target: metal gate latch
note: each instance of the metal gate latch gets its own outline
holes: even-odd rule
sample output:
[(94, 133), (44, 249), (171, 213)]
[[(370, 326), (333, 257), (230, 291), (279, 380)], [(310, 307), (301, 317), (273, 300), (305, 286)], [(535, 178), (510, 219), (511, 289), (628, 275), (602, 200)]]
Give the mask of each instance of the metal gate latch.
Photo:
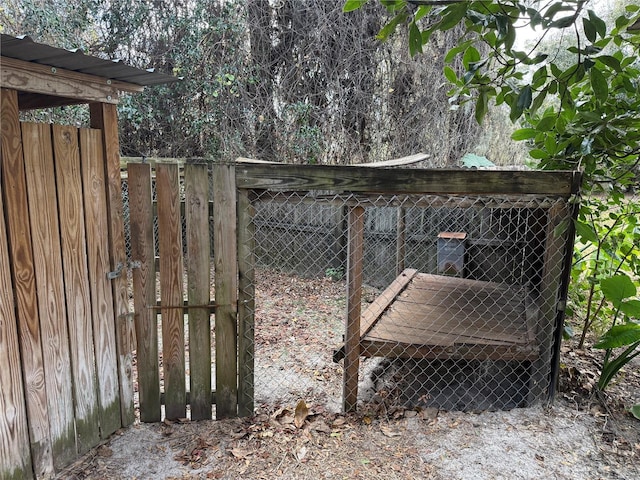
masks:
[[(107, 272), (107, 279), (112, 280), (118, 278), (121, 274), (125, 267), (125, 266), (122, 262), (118, 262), (114, 271)], [(140, 268), (141, 266), (141, 261), (128, 261), (126, 267), (127, 269)]]

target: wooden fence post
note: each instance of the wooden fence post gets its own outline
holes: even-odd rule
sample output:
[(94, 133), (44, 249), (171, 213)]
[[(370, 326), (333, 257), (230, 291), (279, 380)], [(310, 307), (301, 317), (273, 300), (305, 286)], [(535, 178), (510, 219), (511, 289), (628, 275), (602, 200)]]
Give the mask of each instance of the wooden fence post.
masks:
[(364, 207), (357, 206), (350, 209), (348, 215), (348, 257), (347, 280), (347, 314), (345, 334), (345, 348), (343, 394), (343, 411), (348, 412), (355, 411), (357, 405), (359, 360), (360, 352), (360, 327), (362, 292), (363, 257), (364, 239)]
[[(119, 148), (117, 112), (115, 104), (90, 103), (90, 119), (91, 127), (102, 130), (106, 181), (109, 223), (109, 248), (111, 267), (115, 270), (118, 265), (127, 266), (127, 260), (124, 233), (124, 223)], [(133, 352), (135, 341), (135, 327), (133, 318), (129, 311), (127, 281), (126, 275), (122, 274), (112, 280), (112, 284), (119, 377), (121, 423), (125, 426), (133, 423), (135, 419), (135, 413), (133, 403)], [(113, 432), (102, 432), (107, 435)]]
[(237, 416), (238, 383), (237, 352), (237, 295), (238, 289), (236, 219), (236, 189), (235, 166), (227, 164), (216, 164), (213, 171), (214, 184), (214, 253), (215, 275), (215, 301), (216, 305), (215, 320), (216, 384), (216, 418), (219, 419)]
[(238, 416), (251, 416), (254, 411), (254, 371), (255, 353), (254, 346), (255, 324), (255, 226), (254, 222), (255, 208), (252, 202), (250, 191), (244, 189), (239, 190), (237, 211), (238, 221), (238, 272), (239, 276), (238, 305), (238, 368), (239, 372), (238, 397)]

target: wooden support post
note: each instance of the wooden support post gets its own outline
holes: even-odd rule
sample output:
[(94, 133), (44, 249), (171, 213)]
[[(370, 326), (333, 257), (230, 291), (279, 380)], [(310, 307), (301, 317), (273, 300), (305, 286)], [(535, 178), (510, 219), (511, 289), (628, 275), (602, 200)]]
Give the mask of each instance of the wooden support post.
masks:
[(35, 261), (32, 248), (32, 233), (29, 218), (23, 147), (19, 119), (18, 98), (17, 91), (2, 89), (0, 93), (1, 109), (2, 116), (0, 122), (2, 149), (0, 157), (0, 177), (2, 181), (4, 200), (4, 210), (10, 252), (14, 294), (20, 344), (22, 372), (27, 409), (29, 434), (34, 471), (37, 478), (47, 478), (52, 476), (54, 472), (47, 408), (47, 400), (44, 382), (45, 378), (35, 277)]
[(238, 301), (238, 368), (239, 372), (238, 395), (238, 416), (251, 416), (254, 412), (254, 367), (255, 355), (254, 346), (255, 324), (255, 226), (254, 222), (255, 208), (252, 203), (251, 196), (252, 192), (244, 190), (239, 190), (237, 211), (238, 219), (238, 270), (239, 278)]
[(396, 251), (396, 276), (399, 276), (405, 269), (406, 241), (406, 208), (402, 207), (398, 207), (397, 214), (397, 228)]
[(236, 219), (236, 182), (234, 165), (223, 164), (214, 166), (214, 223), (215, 302), (216, 304), (215, 321), (216, 383), (216, 418), (219, 419), (237, 416), (238, 375), (237, 360), (237, 293), (238, 289)]
[(343, 393), (343, 411), (348, 412), (355, 411), (357, 406), (359, 361), (360, 351), (360, 323), (361, 311), (364, 235), (364, 208), (358, 206), (350, 209), (348, 215), (348, 257), (347, 280), (347, 309), (345, 339), (345, 347)]
[(149, 164), (131, 164), (127, 165), (131, 239), (131, 259), (140, 263), (140, 267), (133, 270), (133, 282), (134, 304), (137, 351), (138, 385), (140, 409), (140, 421), (145, 422), (157, 422), (161, 420), (160, 381), (158, 347), (158, 327), (156, 311), (150, 308), (156, 305), (156, 274), (154, 245), (151, 168)]
[[(210, 249), (208, 199), (209, 191), (208, 165), (204, 164), (186, 164), (185, 169), (185, 202), (187, 254), (188, 305), (206, 305), (210, 303), (210, 268), (209, 255)], [(202, 308), (189, 309), (190, 404), (192, 420), (212, 419), (211, 383), (211, 335), (210, 312)]]
[[(119, 151), (118, 126), (116, 105), (97, 103), (90, 103), (90, 119), (91, 127), (102, 130), (103, 139), (105, 178), (107, 191), (110, 258), (111, 268), (115, 271), (117, 266), (127, 266), (127, 261), (124, 231), (124, 223)], [(135, 328), (133, 316), (129, 313), (127, 279), (126, 275), (122, 274), (112, 280), (112, 285), (119, 378), (121, 422), (123, 426), (132, 424), (136, 418), (133, 403), (133, 350), (135, 346)]]

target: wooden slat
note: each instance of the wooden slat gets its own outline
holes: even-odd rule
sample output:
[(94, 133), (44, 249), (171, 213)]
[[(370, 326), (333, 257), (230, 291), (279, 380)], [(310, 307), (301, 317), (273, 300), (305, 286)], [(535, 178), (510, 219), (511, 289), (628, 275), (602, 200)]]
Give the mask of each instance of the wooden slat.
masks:
[(0, 320), (0, 368), (0, 433), (0, 478), (33, 478), (27, 422), (25, 399), (21, 375), (21, 361), (19, 348), (18, 335), (13, 296), (13, 288), (10, 271), (11, 260), (9, 256), (4, 218), (4, 209), (2, 197), (2, 188), (0, 184)]
[(156, 422), (161, 420), (160, 386), (157, 322), (156, 312), (150, 307), (156, 303), (156, 275), (154, 249), (151, 168), (149, 164), (129, 164), (128, 169), (128, 183), (132, 261), (140, 261), (140, 267), (133, 270), (134, 305), (137, 346), (138, 387), (140, 407), (140, 419), (144, 422)]
[[(185, 166), (185, 196), (187, 255), (188, 301), (190, 305), (206, 305), (210, 303), (210, 279), (209, 256), (210, 248), (208, 204), (209, 186), (208, 166), (201, 164), (190, 164)], [(191, 308), (189, 312), (189, 351), (191, 420), (211, 419), (212, 414), (211, 389), (211, 329), (209, 312), (201, 308)]]
[(237, 360), (237, 295), (238, 288), (236, 218), (236, 190), (235, 167), (227, 164), (214, 166), (214, 253), (215, 275), (215, 302), (217, 306), (215, 316), (216, 386), (216, 418), (219, 419), (237, 416), (238, 387), (237, 382), (238, 373)]
[(87, 244), (88, 265), (91, 305), (98, 386), (98, 394), (101, 438), (107, 438), (121, 426), (115, 322), (111, 284), (106, 274), (110, 270), (109, 259), (108, 228), (108, 219), (104, 172), (102, 132), (94, 129), (80, 129), (80, 146)]
[(186, 418), (185, 359), (184, 317), (181, 310), (173, 307), (183, 305), (183, 277), (182, 234), (180, 210), (179, 183), (178, 166), (173, 164), (164, 164), (156, 166), (156, 183), (158, 203), (158, 225), (160, 268), (160, 279), (162, 327), (163, 362), (165, 401), (165, 414), (168, 419)]
[(99, 442), (99, 420), (92, 322), (87, 260), (86, 254), (87, 248), (79, 149), (77, 128), (69, 126), (52, 125), (52, 136), (54, 151), (58, 206), (59, 211), (64, 283), (69, 339), (74, 398), (76, 438), (78, 454), (83, 454)]
[(238, 273), (239, 277), (238, 300), (238, 368), (239, 372), (238, 399), (238, 416), (253, 416), (254, 409), (255, 319), (255, 248), (256, 244), (255, 235), (255, 207), (252, 202), (251, 193), (246, 190), (240, 190), (238, 194), (238, 205), (237, 209), (238, 221)]
[[(103, 138), (105, 178), (107, 189), (109, 255), (112, 272), (119, 265), (126, 265), (127, 261), (124, 233), (124, 221), (119, 156), (118, 126), (116, 106), (102, 103), (91, 103), (90, 108), (90, 115), (91, 127), (102, 130)], [(118, 355), (119, 390), (120, 395), (121, 423), (126, 426), (134, 422), (135, 418), (133, 399), (133, 350), (135, 346), (135, 328), (133, 316), (129, 314), (127, 279), (125, 274), (112, 280), (112, 290), (116, 323), (116, 343)]]
[(448, 194), (509, 194), (570, 195), (574, 187), (576, 172), (550, 171), (474, 171), (441, 169), (435, 170), (407, 169), (326, 166), (250, 164), (245, 163), (237, 165), (238, 187), (252, 189), (267, 189), (284, 191), (307, 190), (324, 190), (357, 192), (414, 194), (419, 193)]
[(44, 369), (35, 278), (35, 269), (32, 246), (32, 236), (28, 208), (27, 192), (20, 125), (18, 119), (17, 95), (15, 91), (2, 89), (0, 95), (2, 116), (0, 122), (2, 137), (2, 149), (0, 165), (0, 178), (2, 178), (7, 232), (12, 263), (13, 285), (20, 343), (22, 372), (27, 407), (29, 434), (33, 467), (37, 478), (47, 478), (53, 475), (53, 461), (48, 420), (46, 389), (44, 383)]
[(43, 124), (23, 123), (22, 127), (23, 145), (35, 264), (35, 272), (42, 337), (47, 340), (43, 343), (43, 356), (46, 360), (44, 366), (48, 405), (48, 414), (54, 462), (55, 467), (65, 466), (76, 454), (74, 427), (72, 389), (69, 343), (64, 292), (60, 238), (50, 126)]
[(389, 306), (411, 281), (418, 272), (414, 269), (406, 269), (373, 301), (362, 315), (360, 335), (363, 339), (375, 324), (375, 323)]
[(348, 217), (348, 255), (347, 278), (347, 309), (345, 335), (345, 348), (343, 382), (343, 410), (347, 412), (354, 411), (357, 406), (359, 359), (360, 353), (360, 346), (362, 287), (364, 232), (364, 207), (354, 207), (349, 210)]

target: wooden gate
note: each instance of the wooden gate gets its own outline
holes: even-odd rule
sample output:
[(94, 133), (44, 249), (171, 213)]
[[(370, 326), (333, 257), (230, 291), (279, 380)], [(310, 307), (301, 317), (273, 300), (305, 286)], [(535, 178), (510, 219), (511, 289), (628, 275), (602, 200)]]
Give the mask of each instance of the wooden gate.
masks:
[(0, 465), (10, 466), (12, 471), (0, 471), (0, 477), (29, 478), (33, 472), (37, 478), (48, 477), (121, 427), (121, 397), (112, 283), (107, 274), (110, 270), (107, 186), (105, 178), (103, 130), (18, 122), (15, 92), (3, 92), (2, 142), (0, 196), (0, 348), (0, 431), (9, 433), (0, 437)]
[[(246, 308), (246, 302), (238, 301), (238, 250), (235, 172), (234, 165), (223, 165), (159, 163), (153, 169), (148, 163), (130, 163), (127, 167), (127, 183), (130, 218), (130, 253), (133, 266), (133, 286), (137, 349), (138, 387), (140, 403), (140, 419), (145, 422), (161, 421), (163, 402), (167, 419), (186, 418), (188, 405), (193, 420), (212, 418), (212, 405), (215, 404), (215, 417), (221, 418), (250, 414), (253, 410), (252, 392), (247, 392), (237, 378), (246, 378), (248, 384), (252, 385), (252, 374), (245, 373), (252, 363), (253, 354), (241, 356), (242, 362), (238, 362), (238, 338), (245, 338), (238, 330), (237, 318)], [(246, 353), (253, 343), (241, 342), (240, 350)], [(215, 273), (212, 284), (211, 269)]]

